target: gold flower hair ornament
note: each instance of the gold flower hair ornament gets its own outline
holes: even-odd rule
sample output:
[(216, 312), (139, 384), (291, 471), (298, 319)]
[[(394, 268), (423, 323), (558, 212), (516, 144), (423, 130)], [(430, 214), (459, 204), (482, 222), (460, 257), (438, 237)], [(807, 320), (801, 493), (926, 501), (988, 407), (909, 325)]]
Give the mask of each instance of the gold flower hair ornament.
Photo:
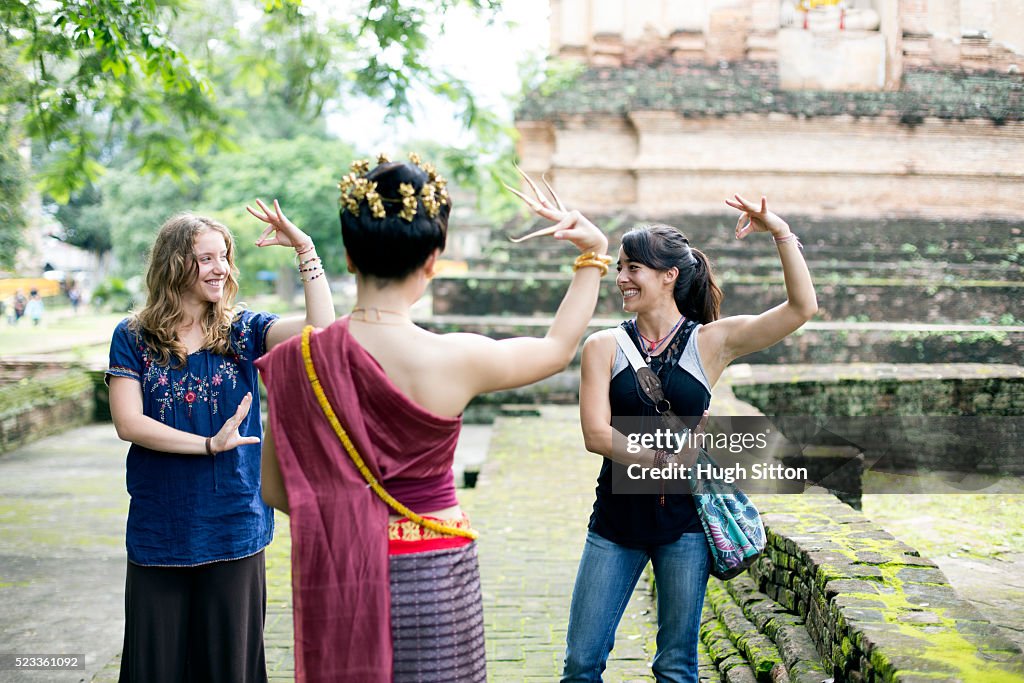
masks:
[[(340, 192), (339, 201), (345, 209), (354, 214), (358, 214), (360, 203), (366, 201), (374, 218), (386, 218), (385, 203), (400, 203), (402, 207), (397, 216), (408, 222), (412, 222), (416, 214), (419, 203), (422, 202), (426, 214), (431, 218), (435, 218), (439, 213), (442, 206), (449, 205), (449, 196), (446, 188), (447, 180), (437, 172), (433, 164), (423, 163), (417, 153), (409, 153), (409, 161), (425, 173), (428, 179), (417, 196), (414, 186), (408, 183), (400, 183), (398, 197), (388, 197), (380, 195), (377, 191), (377, 182), (366, 180), (365, 176), (370, 170), (370, 161), (366, 159), (356, 160), (350, 165), (350, 173), (342, 177), (338, 185)], [(389, 157), (381, 153), (377, 158), (378, 164), (390, 163)]]

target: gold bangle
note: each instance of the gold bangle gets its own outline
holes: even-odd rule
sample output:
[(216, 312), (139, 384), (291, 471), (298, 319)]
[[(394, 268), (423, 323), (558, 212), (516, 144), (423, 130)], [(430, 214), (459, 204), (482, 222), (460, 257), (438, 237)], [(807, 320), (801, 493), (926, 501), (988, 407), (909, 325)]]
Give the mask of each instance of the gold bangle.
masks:
[(607, 264), (600, 260), (594, 259), (589, 259), (591, 260), (576, 261), (573, 266), (573, 273), (577, 272), (580, 268), (587, 267), (595, 267), (601, 270), (600, 276), (602, 277), (607, 274), (609, 269)]
[(593, 251), (579, 254), (574, 263), (573, 268), (574, 273), (583, 267), (596, 267), (600, 269), (602, 277), (607, 274), (609, 265), (612, 261), (612, 257), (606, 254), (600, 255)]
[(612, 257), (606, 254), (600, 255), (593, 251), (579, 254), (575, 262), (598, 260), (606, 264), (610, 264), (612, 261)]

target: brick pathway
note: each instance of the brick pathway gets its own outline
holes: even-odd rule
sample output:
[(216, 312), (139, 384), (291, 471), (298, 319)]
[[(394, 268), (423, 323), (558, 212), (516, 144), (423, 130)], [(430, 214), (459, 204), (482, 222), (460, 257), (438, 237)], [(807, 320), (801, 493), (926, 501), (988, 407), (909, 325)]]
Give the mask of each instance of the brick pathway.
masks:
[[(123, 627), (124, 527), (128, 499), (124, 489), (124, 444), (118, 440), (110, 424), (79, 428), (0, 457), (0, 653), (85, 653), (86, 669), (78, 671), (18, 672), (0, 669), (0, 683), (25, 681), (115, 683)], [(490, 681), (553, 681), (560, 671), (570, 595), (583, 542), (599, 460), (583, 450), (575, 409), (546, 409), (543, 418), (502, 418), (495, 427), (489, 455), (476, 489), (460, 491), (460, 497), (481, 533), (480, 549)], [(271, 681), (293, 681), (288, 519), (279, 515), (276, 538), (267, 553), (269, 599), (266, 640)], [(651, 681), (649, 662), (654, 652), (653, 604), (639, 587), (622, 622), (606, 681)]]
[[(476, 489), (460, 493), (464, 506), (481, 534), (480, 550), (489, 674), (492, 681), (555, 681), (561, 669), (569, 604), (577, 565), (582, 550), (600, 459), (583, 449), (576, 408), (545, 408), (542, 418), (501, 418), (496, 424), (486, 462)], [(605, 679), (609, 681), (653, 681), (649, 663), (654, 654), (655, 615), (642, 579), (622, 620)]]

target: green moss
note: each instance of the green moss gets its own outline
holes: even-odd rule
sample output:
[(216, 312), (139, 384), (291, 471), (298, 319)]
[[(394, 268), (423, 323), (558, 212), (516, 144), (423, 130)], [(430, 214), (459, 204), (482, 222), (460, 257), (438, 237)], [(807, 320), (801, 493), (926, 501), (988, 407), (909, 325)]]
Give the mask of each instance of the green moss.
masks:
[(82, 394), (92, 390), (92, 382), (88, 374), (79, 370), (70, 370), (58, 375), (40, 378), (28, 377), (13, 383), (0, 387), (0, 419), (23, 412), (35, 406), (43, 406), (52, 405), (64, 400), (76, 398)]
[[(883, 590), (879, 593), (850, 591), (838, 594), (822, 613), (838, 612), (837, 625), (839, 629), (851, 629), (837, 601), (868, 601), (878, 605), (885, 623), (898, 634), (913, 638), (921, 643), (921, 650), (909, 654), (933, 663), (935, 667), (955, 672), (958, 680), (987, 682), (1004, 681), (1024, 681), (1024, 676), (1016, 674), (985, 658), (986, 646), (960, 633), (957, 629), (957, 620), (947, 614), (951, 610), (935, 603), (926, 608), (935, 618), (922, 623), (907, 622), (906, 617), (921, 612), (921, 607), (910, 599), (899, 573), (915, 566), (902, 561), (904, 549), (896, 540), (864, 537), (854, 528), (829, 520), (827, 515), (813, 510), (821, 501), (795, 499), (784, 502), (786, 514), (797, 517), (787, 523), (787, 533), (797, 536), (814, 534), (827, 535), (829, 542), (828, 552), (850, 559), (853, 570), (845, 571), (834, 563), (822, 562), (818, 567), (814, 581), (819, 598), (829, 580), (854, 577), (877, 583)], [(882, 681), (898, 680), (898, 674), (911, 673), (897, 669), (884, 648), (875, 647), (870, 651), (869, 660)], [(845, 661), (858, 656), (856, 644), (860, 641), (847, 631), (830, 651), (831, 657)], [(865, 552), (892, 557), (892, 561), (870, 564), (879, 572), (877, 576), (856, 576), (857, 555)], [(915, 582), (916, 585), (949, 586), (939, 582)], [(768, 533), (778, 536), (770, 528)]]
[(637, 110), (674, 111), (686, 117), (718, 117), (737, 114), (774, 112), (804, 117), (833, 116), (879, 117), (893, 119), (912, 128), (930, 117), (959, 120), (974, 118), (987, 119), (997, 125), (1021, 119), (1024, 78), (1004, 74), (952, 72), (948, 70), (907, 70), (900, 91), (863, 92), (789, 91), (779, 88), (777, 70), (757, 62), (740, 62), (726, 65), (659, 67), (640, 66), (614, 69), (593, 66), (563, 82), (557, 80), (527, 95), (517, 113), (517, 120), (545, 120), (559, 115), (622, 114)]

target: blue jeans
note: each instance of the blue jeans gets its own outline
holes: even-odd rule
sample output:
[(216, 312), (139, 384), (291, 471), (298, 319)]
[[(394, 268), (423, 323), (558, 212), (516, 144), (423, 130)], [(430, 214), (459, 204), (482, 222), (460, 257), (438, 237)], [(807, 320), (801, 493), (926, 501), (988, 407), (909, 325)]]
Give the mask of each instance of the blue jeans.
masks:
[(567, 645), (562, 682), (599, 682), (606, 665), (607, 658), (613, 647), (616, 629), (636, 584), (648, 560), (652, 562), (657, 586), (658, 614), (657, 652), (653, 662), (653, 672), (658, 682), (680, 683), (697, 681), (697, 648), (702, 609), (708, 576), (709, 556), (706, 537), (703, 533), (687, 533), (674, 543), (640, 549), (625, 547), (612, 542), (593, 532), (588, 533), (572, 596), (567, 637)]

